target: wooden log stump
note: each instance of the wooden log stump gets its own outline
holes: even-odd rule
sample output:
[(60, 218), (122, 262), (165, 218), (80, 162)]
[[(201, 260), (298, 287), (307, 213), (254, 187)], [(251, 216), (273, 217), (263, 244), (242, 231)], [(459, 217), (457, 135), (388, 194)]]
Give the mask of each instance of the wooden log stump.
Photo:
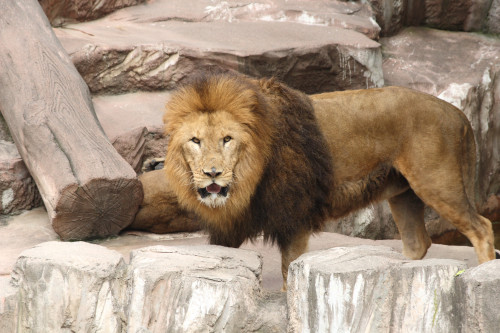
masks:
[(142, 188), (133, 170), (115, 150), (102, 130), (94, 111), (89, 90), (55, 35), (37, 0), (0, 1), (0, 108), (19, 151), (39, 189), (54, 229), (64, 241), (114, 235), (131, 223), (142, 199)]

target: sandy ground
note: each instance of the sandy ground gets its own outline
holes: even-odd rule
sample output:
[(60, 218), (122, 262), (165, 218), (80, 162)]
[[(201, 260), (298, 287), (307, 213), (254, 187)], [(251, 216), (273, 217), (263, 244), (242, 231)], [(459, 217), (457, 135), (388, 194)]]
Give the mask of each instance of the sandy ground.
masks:
[[(0, 276), (9, 275), (19, 255), (25, 250), (43, 242), (58, 240), (57, 236), (51, 228), (47, 214), (43, 208), (37, 208), (19, 215), (0, 221)], [(130, 252), (135, 249), (155, 245), (163, 245), (170, 246), (207, 244), (207, 238), (202, 232), (194, 233), (184, 233), (161, 235), (131, 231), (125, 231), (120, 236), (92, 242), (117, 251), (123, 255), (125, 262), (129, 260)], [(263, 258), (263, 267), (262, 280), (263, 288), (267, 290), (280, 290), (282, 283), (280, 264), (280, 255), (277, 247), (264, 243), (259, 239), (253, 243), (245, 243), (242, 248), (253, 250), (261, 254)], [(309, 246), (309, 251), (319, 250), (342, 246), (374, 245), (389, 246), (400, 252), (402, 247), (401, 240), (371, 240), (345, 236), (339, 234), (324, 232), (312, 237)], [(452, 246), (433, 244), (425, 258), (446, 258), (463, 260), (471, 267), (477, 265), (477, 260), (472, 247), (462, 246)]]

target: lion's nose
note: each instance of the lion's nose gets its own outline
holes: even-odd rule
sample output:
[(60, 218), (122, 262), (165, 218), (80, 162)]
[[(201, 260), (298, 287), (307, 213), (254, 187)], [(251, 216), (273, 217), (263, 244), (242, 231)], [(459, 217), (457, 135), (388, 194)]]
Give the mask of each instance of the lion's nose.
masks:
[(203, 170), (204, 174), (206, 174), (206, 175), (211, 177), (214, 178), (220, 175), (223, 172), (217, 171), (215, 167), (212, 167), (210, 171), (207, 171)]

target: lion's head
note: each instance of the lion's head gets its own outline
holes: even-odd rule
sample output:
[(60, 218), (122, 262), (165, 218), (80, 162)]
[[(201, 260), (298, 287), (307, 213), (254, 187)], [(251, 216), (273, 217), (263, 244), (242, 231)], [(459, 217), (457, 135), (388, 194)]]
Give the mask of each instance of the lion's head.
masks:
[(265, 115), (264, 100), (251, 80), (242, 80), (235, 76), (216, 76), (200, 76), (176, 91), (166, 106), (167, 111), (164, 118), (166, 134), (171, 135), (165, 165), (167, 176), (181, 203), (188, 209), (193, 210), (211, 223), (239, 214), (247, 207), (261, 177), (270, 154), (271, 127)]

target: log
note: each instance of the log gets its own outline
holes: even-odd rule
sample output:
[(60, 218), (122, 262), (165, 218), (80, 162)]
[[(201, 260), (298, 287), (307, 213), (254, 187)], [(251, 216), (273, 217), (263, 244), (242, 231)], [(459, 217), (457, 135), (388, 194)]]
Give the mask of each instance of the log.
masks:
[(142, 188), (131, 166), (127, 164), (110, 143), (96, 117), (89, 90), (57, 38), (37, 0), (0, 1), (0, 108), (19, 151), (39, 189), (53, 227), (63, 240), (86, 239), (114, 235), (131, 223), (142, 199)]

